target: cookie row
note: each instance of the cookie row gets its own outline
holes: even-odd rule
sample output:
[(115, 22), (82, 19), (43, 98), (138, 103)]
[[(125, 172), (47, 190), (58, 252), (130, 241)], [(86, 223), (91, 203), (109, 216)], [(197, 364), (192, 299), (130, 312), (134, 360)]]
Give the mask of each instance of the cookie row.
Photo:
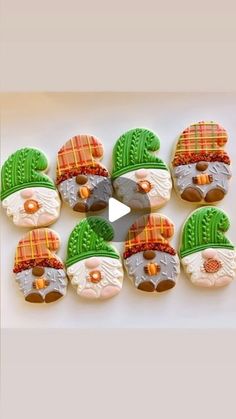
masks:
[[(99, 217), (89, 217), (82, 220), (74, 229), (69, 237), (67, 248), (67, 257), (64, 265), (56, 254), (61, 242), (56, 232), (47, 228), (35, 229), (29, 232), (20, 240), (16, 251), (14, 269), (15, 277), (20, 289), (23, 293), (26, 301), (37, 303), (55, 301), (66, 294), (67, 286), (67, 274), (78, 295), (92, 299), (105, 299), (115, 296), (120, 292), (123, 282), (123, 269), (120, 256), (116, 249), (109, 243), (114, 237), (114, 232), (110, 223)], [(183, 227), (179, 255), (183, 265), (193, 284), (205, 287), (221, 287), (231, 282), (235, 276), (236, 264), (236, 254), (234, 246), (224, 234), (229, 229), (229, 219), (223, 211), (215, 207), (203, 207), (194, 211), (186, 221)], [(174, 233), (174, 226), (171, 220), (164, 216), (156, 213), (143, 216), (137, 220), (132, 225), (127, 233), (123, 255), (124, 268), (136, 288), (142, 291), (151, 292), (155, 291), (159, 293), (173, 288), (176, 284), (180, 270), (180, 264), (177, 252), (171, 245), (170, 241)]]
[[(25, 148), (17, 151), (9, 157), (2, 167), (2, 178), (1, 199), (8, 216), (12, 217), (15, 225), (26, 227), (39, 227), (48, 226), (57, 220), (60, 213), (60, 201), (59, 192), (63, 200), (75, 211), (83, 212), (94, 211), (100, 211), (106, 207), (111, 196), (113, 187), (119, 200), (134, 210), (142, 209), (153, 210), (162, 207), (170, 198), (172, 183), (170, 172), (167, 165), (153, 153), (160, 149), (160, 141), (156, 134), (146, 129), (136, 128), (125, 133), (117, 140), (113, 152), (113, 167), (111, 177), (108, 171), (100, 162), (104, 153), (102, 143), (98, 138), (88, 135), (79, 135), (72, 138), (60, 149), (57, 155), (57, 170), (56, 183), (58, 190), (51, 179), (43, 172), (47, 170), (48, 162), (46, 157), (41, 151), (30, 148)], [(185, 201), (200, 204), (213, 204), (220, 201), (228, 191), (231, 174), (229, 157), (223, 149), (228, 137), (226, 131), (218, 124), (212, 121), (193, 124), (182, 132), (178, 139), (172, 160), (171, 167), (175, 188), (179, 196)]]

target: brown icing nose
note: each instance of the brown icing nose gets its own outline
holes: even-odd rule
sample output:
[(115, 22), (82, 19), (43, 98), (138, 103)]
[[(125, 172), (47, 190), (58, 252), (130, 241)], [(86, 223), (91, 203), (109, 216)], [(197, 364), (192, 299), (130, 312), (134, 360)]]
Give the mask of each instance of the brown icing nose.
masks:
[(146, 260), (150, 260), (155, 258), (155, 251), (151, 250), (147, 250), (143, 252), (143, 256)]
[(34, 276), (41, 276), (43, 275), (45, 271), (44, 267), (36, 266), (34, 268), (33, 266), (32, 273)]
[(201, 161), (196, 164), (196, 169), (199, 171), (205, 171), (208, 167), (208, 163), (204, 161)]
[(35, 200), (31, 199), (29, 199), (24, 202), (24, 208), (26, 213), (31, 214), (32, 214), (38, 211), (40, 207), (39, 203)]
[(77, 175), (76, 178), (76, 183), (82, 185), (83, 185), (88, 181), (88, 177), (85, 175)]

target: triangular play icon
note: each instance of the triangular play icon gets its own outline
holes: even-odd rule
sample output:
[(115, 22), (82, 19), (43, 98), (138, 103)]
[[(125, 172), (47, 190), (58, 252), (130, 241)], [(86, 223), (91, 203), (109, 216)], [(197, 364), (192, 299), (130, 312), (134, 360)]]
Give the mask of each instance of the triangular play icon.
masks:
[(113, 222), (124, 216), (129, 213), (130, 213), (131, 209), (126, 205), (122, 203), (114, 198), (110, 198), (109, 200), (108, 213), (108, 217), (110, 222)]

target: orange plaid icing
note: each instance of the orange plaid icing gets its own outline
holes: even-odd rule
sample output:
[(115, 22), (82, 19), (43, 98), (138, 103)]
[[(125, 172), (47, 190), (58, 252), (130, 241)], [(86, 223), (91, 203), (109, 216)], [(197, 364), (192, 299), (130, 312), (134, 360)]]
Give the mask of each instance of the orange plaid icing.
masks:
[(139, 219), (131, 226), (129, 230), (127, 239), (125, 243), (125, 247), (124, 258), (128, 257), (132, 254), (142, 251), (150, 249), (154, 249), (167, 252), (172, 254), (176, 253), (174, 249), (170, 246), (168, 240), (173, 236), (174, 232), (174, 226), (172, 222), (167, 218), (161, 215), (157, 214), (150, 214), (152, 215), (144, 216)]
[(46, 228), (42, 228), (40, 229), (36, 229), (31, 231), (20, 240), (17, 247), (15, 257), (14, 272), (18, 272), (27, 268), (38, 265), (55, 267), (59, 269), (63, 268), (63, 265), (59, 258), (54, 254), (58, 249), (60, 245), (60, 241), (58, 236), (53, 230)]
[(65, 143), (65, 145), (59, 150), (57, 158), (57, 183), (63, 180), (65, 175), (72, 173), (72, 177), (76, 173), (83, 172), (82, 168), (90, 167), (93, 174), (94, 171), (104, 169), (98, 162), (103, 156), (103, 147), (101, 141), (97, 138), (93, 136), (87, 135), (79, 135), (74, 137), (73, 137)]
[(209, 122), (201, 122), (191, 125), (183, 131), (179, 138), (177, 143), (173, 165), (176, 166), (182, 164), (186, 164), (203, 160), (210, 161), (218, 161), (230, 164), (229, 158), (226, 152), (221, 148), (226, 144), (228, 137), (226, 130), (218, 124), (211, 121)]

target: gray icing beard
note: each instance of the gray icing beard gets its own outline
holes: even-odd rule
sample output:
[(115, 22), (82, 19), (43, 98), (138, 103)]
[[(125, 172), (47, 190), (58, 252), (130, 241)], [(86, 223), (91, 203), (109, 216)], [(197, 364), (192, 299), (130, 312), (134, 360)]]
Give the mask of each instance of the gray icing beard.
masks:
[[(126, 267), (128, 274), (133, 280), (135, 286), (138, 287), (141, 282), (147, 281), (151, 281), (156, 287), (160, 281), (170, 279), (176, 281), (178, 274), (178, 262), (177, 257), (165, 252), (155, 251), (156, 253), (155, 258), (151, 260), (146, 260), (143, 256), (143, 252), (140, 252), (133, 255), (124, 260), (124, 263)], [(144, 267), (149, 263), (157, 263), (161, 268), (159, 273), (154, 276), (150, 276), (144, 272)]]
[(108, 203), (109, 198), (112, 196), (112, 187), (110, 178), (102, 176), (96, 175), (87, 175), (88, 181), (83, 186), (88, 186), (92, 192), (89, 198), (85, 199), (79, 198), (78, 193), (81, 185), (77, 184), (76, 180), (76, 176), (68, 179), (62, 182), (58, 186), (59, 190), (63, 200), (67, 203), (73, 208), (77, 203), (86, 203), (89, 207), (98, 201), (102, 201)]
[(65, 271), (62, 269), (56, 269), (49, 267), (45, 267), (44, 270), (45, 270), (42, 278), (49, 280), (50, 284), (46, 288), (38, 290), (33, 287), (33, 282), (39, 278), (32, 274), (32, 268), (28, 269), (29, 270), (24, 270), (16, 274), (16, 281), (18, 284), (20, 291), (24, 293), (25, 298), (30, 292), (41, 294), (43, 297), (50, 292), (55, 291), (59, 291), (63, 295), (66, 293), (67, 283), (68, 282)]
[[(221, 188), (226, 194), (228, 191), (228, 182), (231, 176), (231, 171), (229, 165), (221, 162), (208, 162), (208, 168), (204, 171), (199, 171), (195, 168), (197, 163), (194, 163), (173, 167), (173, 175), (176, 179), (176, 185), (178, 189), (181, 193), (188, 187), (193, 187), (201, 191), (204, 195), (210, 190), (214, 188)], [(209, 184), (204, 185), (200, 185), (194, 184), (192, 178), (201, 174), (209, 174), (213, 176), (213, 181)]]

